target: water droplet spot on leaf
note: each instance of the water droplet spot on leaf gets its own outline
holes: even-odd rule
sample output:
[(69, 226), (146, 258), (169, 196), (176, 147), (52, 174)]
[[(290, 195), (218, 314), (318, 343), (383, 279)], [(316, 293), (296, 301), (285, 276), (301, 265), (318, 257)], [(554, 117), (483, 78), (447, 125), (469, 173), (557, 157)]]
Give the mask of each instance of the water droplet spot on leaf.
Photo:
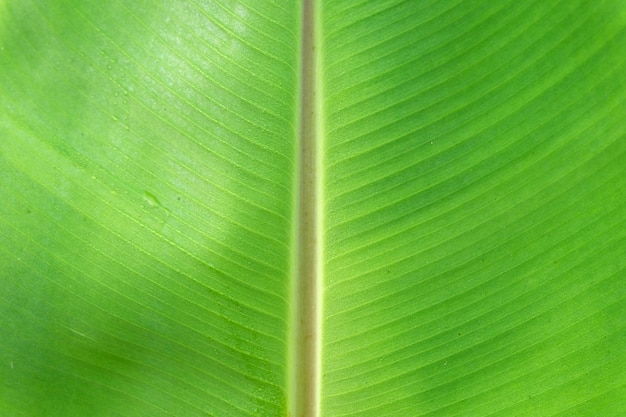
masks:
[(160, 207), (161, 205), (158, 199), (152, 194), (146, 191), (145, 190), (143, 197), (144, 200), (146, 204), (150, 207)]

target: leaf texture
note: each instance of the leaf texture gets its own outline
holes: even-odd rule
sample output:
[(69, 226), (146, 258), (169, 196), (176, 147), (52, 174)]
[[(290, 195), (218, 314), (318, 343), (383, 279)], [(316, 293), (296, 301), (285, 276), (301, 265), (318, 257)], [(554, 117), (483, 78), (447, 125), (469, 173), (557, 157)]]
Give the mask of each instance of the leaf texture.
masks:
[[(322, 230), (320, 417), (363, 416), (623, 416), (626, 412), (626, 9), (621, 0), (500, 1), (317, 0), (319, 132)], [(293, 342), (297, 259), (302, 33), (301, 1), (243, 0), (146, 1), (0, 0), (0, 381), (0, 415), (23, 417), (292, 416), (294, 385), (315, 382), (294, 380)]]
[(5, 3), (2, 13), (2, 52), (0, 60), (0, 158), (3, 194), (0, 243), (2, 280), (0, 369), (1, 399), (25, 416), (107, 416), (284, 415), (286, 405), (285, 376), (287, 367), (293, 191), (296, 120), (298, 33), (295, 2), (286, 7), (268, 2), (140, 2), (27, 1)]
[(322, 399), (324, 416), (437, 416), (620, 415), (624, 412), (625, 386), (625, 207), (626, 96), (624, 7), (615, 2), (490, 2), (326, 1), (323, 18), (325, 114), (326, 239)]

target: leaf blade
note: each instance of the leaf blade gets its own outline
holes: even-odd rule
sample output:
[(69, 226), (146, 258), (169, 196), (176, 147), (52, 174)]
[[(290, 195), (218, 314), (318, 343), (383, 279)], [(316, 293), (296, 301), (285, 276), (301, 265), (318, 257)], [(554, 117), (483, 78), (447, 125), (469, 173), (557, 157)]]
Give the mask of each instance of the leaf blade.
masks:
[[(379, 2), (347, 6), (346, 2), (326, 3), (325, 88), (332, 91), (327, 98), (327, 223), (326, 232), (323, 415), (506, 415), (551, 414), (592, 407), (594, 397), (624, 386), (623, 377), (588, 387), (580, 377), (585, 372), (601, 375), (612, 367), (623, 368), (623, 355), (603, 352), (615, 343), (623, 347), (622, 325), (611, 315), (623, 308), (623, 232), (623, 207), (623, 191), (624, 86), (623, 12), (615, 14), (615, 4), (506, 2), (490, 7), (451, 2), (423, 5), (407, 2)], [(580, 336), (600, 333), (612, 341), (602, 341)], [(617, 416), (621, 404), (602, 411)]]
[[(103, 5), (67, 2), (8, 4), (3, 24), (2, 85), (2, 136), (12, 139), (1, 144), (3, 188), (17, 205), (2, 204), (3, 293), (12, 296), (2, 303), (3, 327), (10, 335), (2, 340), (2, 362), (15, 365), (3, 368), (3, 379), (10, 388), (2, 399), (30, 415), (275, 415), (285, 412), (288, 318), (290, 290), (292, 175), (294, 161), (296, 8), (250, 2), (231, 9), (220, 3), (160, 4), (113, 2)], [(271, 40), (274, 46), (270, 54), (264, 46)]]

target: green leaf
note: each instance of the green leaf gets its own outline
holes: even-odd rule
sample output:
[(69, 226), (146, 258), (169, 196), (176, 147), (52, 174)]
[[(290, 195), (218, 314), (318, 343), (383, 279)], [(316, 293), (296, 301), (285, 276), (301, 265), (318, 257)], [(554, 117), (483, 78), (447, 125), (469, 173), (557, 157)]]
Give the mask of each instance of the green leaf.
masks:
[(19, 417), (134, 416), (620, 416), (626, 413), (626, 8), (621, 0), (502, 1), (320, 0), (305, 3), (267, 1), (0, 1), (0, 414)]
[(425, 415), (432, 416), (564, 416), (621, 415), (626, 412), (626, 329), (625, 242), (626, 90), (624, 3), (615, 2), (515, 2), (452, 3), (443, 1), (430, 4), (370, 2), (355, 9), (338, 2), (325, 8), (325, 87), (327, 192), (323, 371), (323, 416)]

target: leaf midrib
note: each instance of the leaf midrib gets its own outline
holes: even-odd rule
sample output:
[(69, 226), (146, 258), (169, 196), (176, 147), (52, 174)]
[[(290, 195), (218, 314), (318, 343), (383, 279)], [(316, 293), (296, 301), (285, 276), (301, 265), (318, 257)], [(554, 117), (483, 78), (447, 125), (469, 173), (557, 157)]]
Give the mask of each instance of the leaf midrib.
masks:
[(295, 209), (295, 232), (294, 269), (292, 325), (292, 353), (289, 380), (289, 401), (290, 415), (301, 417), (319, 417), (321, 381), (321, 327), (322, 239), (321, 231), (322, 217), (322, 189), (321, 148), (322, 144), (319, 59), (320, 55), (319, 28), (318, 20), (319, 3), (314, 0), (302, 0), (300, 59), (300, 86), (298, 148), (298, 168)]

